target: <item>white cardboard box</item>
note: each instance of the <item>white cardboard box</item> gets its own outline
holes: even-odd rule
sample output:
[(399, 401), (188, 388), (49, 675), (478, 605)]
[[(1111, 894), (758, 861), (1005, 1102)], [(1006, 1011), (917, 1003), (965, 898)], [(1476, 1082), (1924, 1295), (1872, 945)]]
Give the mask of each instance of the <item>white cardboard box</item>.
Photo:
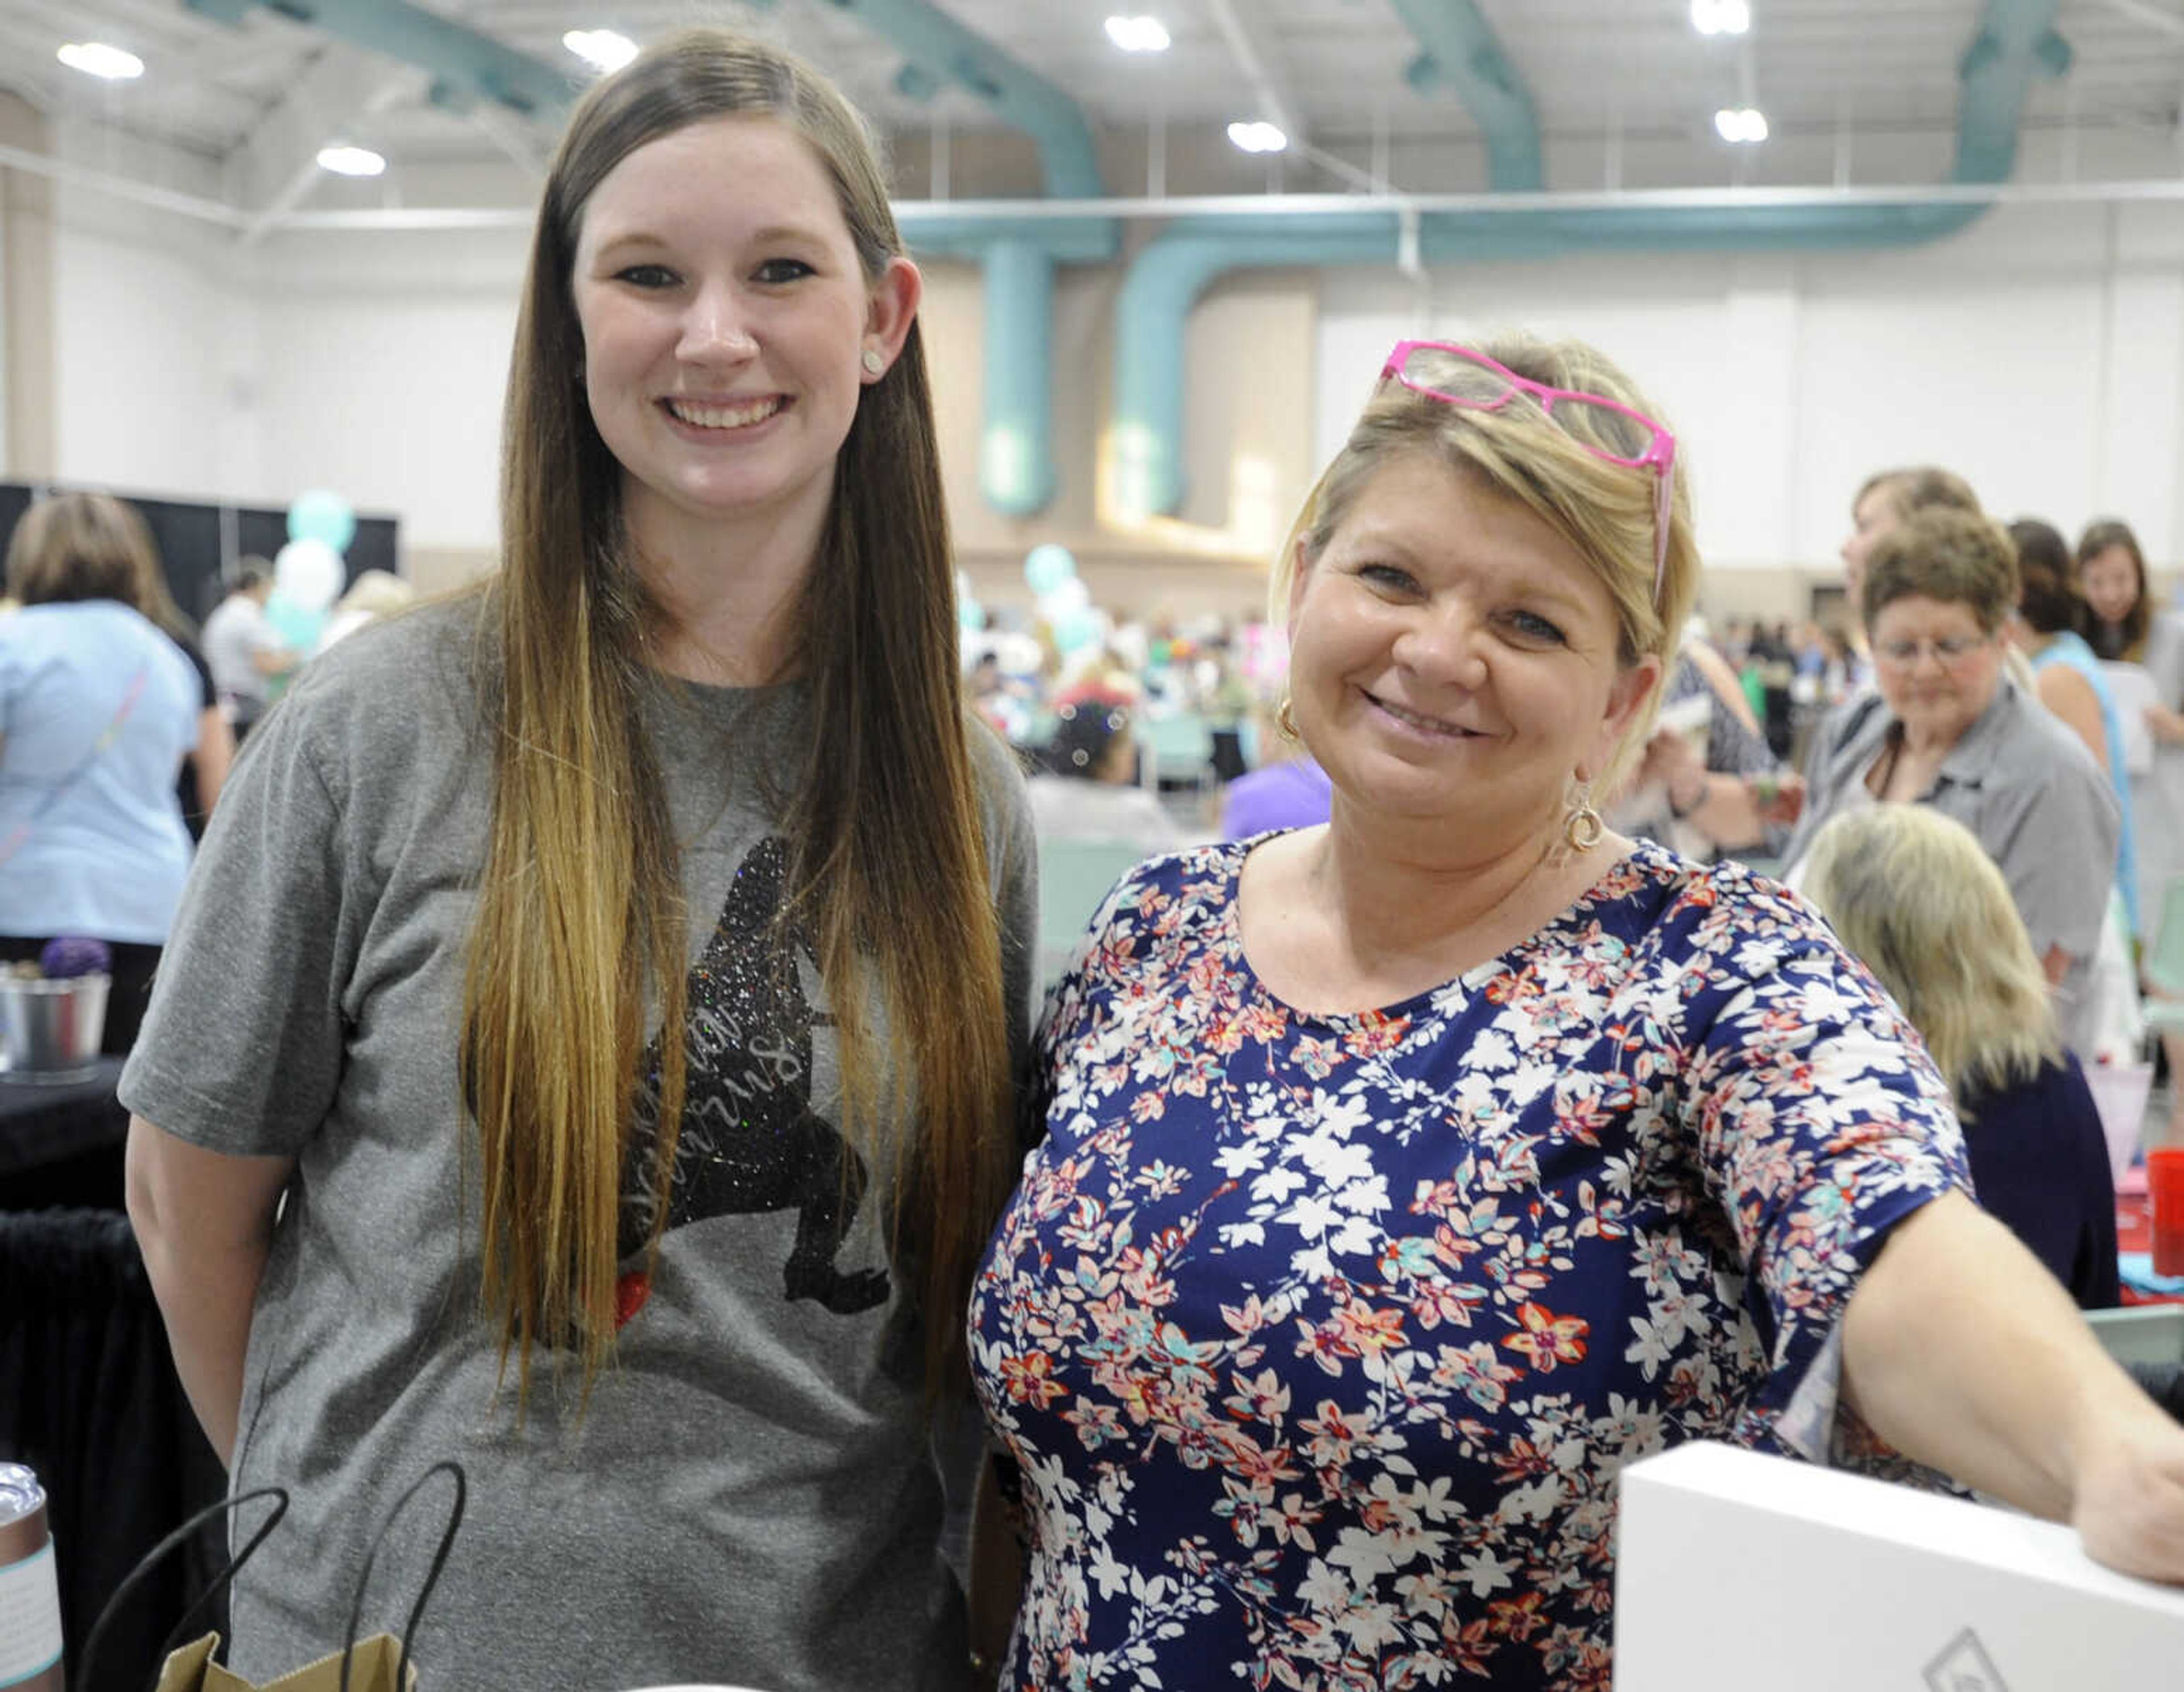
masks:
[(1726, 1445), (1698, 1443), (1634, 1463), (1622, 1476), (1614, 1615), (1615, 1692), (2176, 1692), (2184, 1687), (2184, 1591), (2123, 1577), (2092, 1562), (2066, 1526)]

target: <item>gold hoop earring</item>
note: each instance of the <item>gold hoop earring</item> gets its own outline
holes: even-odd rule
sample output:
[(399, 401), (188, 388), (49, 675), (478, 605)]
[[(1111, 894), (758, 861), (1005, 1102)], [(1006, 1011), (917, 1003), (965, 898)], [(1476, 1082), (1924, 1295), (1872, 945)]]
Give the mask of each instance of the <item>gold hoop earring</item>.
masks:
[(1563, 842), (1572, 854), (1582, 854), (1598, 844), (1606, 832), (1603, 818), (1590, 802), (1589, 795), (1581, 792), (1574, 806), (1566, 815), (1563, 829)]
[(1295, 719), (1292, 698), (1285, 693), (1276, 708), (1275, 717), (1277, 727), (1283, 738), (1293, 743), (1297, 742), (1300, 737)]

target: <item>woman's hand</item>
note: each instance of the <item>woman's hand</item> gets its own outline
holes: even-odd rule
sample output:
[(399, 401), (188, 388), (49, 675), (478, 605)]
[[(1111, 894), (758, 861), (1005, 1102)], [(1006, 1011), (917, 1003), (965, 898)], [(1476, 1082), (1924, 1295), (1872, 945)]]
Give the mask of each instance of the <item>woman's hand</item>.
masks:
[(1751, 793), (1756, 810), (1764, 823), (1787, 827), (1796, 823), (1802, 813), (1807, 792), (1804, 778), (1793, 770), (1743, 777), (1745, 786)]
[(2078, 1476), (2071, 1519), (2089, 1556), (2109, 1567), (2135, 1576), (2184, 1584), (2184, 1428), (2156, 1407), (2124, 1404), (2110, 1413), (2108, 1427), (2092, 1418), (2079, 1445)]
[(1704, 799), (1708, 773), (1701, 754), (1690, 736), (1675, 728), (1659, 728), (1649, 738), (1640, 771), (1641, 782), (1662, 783), (1673, 809), (1682, 815)]
[(2184, 744), (2184, 715), (2156, 702), (2144, 707), (2143, 716), (2149, 732), (2157, 742), (2168, 745)]

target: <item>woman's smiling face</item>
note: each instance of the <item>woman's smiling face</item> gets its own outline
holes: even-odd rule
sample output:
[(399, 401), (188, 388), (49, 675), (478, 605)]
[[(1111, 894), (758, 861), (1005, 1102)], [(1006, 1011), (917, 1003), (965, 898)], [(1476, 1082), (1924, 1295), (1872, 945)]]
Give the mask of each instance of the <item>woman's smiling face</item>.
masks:
[(1615, 604), (1596, 570), (1569, 541), (1529, 509), (1424, 451), (1396, 455), (1368, 482), (1318, 557), (1301, 560), (1290, 606), (1291, 696), (1301, 734), (1344, 800), (1366, 812), (1412, 820), (1445, 818), (1488, 840), (1538, 832), (1544, 842), (1559, 836), (1570, 781), (1590, 781), (1603, 770), (1660, 671), (1657, 659), (1623, 666)]
[(571, 289), (584, 340), (583, 376), (593, 421), (624, 471), (625, 509), (638, 533), (663, 519), (777, 518), (822, 512), (831, 493), (834, 461), (853, 422), (862, 385), (874, 378), (861, 360), (868, 346), (891, 362), (916, 305), (916, 270), (897, 259), (877, 286), (865, 275), (831, 181), (816, 151), (788, 125), (766, 116), (729, 116), (694, 124), (634, 148), (601, 181), (584, 205)]
[(2086, 559), (2082, 568), (2082, 589), (2085, 598), (2096, 617), (2105, 625), (2120, 625), (2129, 615), (2142, 593), (2137, 567), (2128, 548), (2113, 544)]

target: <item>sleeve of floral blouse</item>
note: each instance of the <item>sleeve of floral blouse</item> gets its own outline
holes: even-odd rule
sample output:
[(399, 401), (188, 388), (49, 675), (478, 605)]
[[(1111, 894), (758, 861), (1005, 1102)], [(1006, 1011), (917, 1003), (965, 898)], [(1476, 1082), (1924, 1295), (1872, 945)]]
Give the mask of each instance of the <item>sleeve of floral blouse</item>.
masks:
[(1784, 1415), (1824, 1361), (1831, 1372), (1821, 1416), (1831, 1412), (1835, 1335), (1851, 1292), (1895, 1225), (1941, 1194), (1970, 1183), (1962, 1141), (1946, 1088), (1914, 1032), (1880, 989), (1800, 904), (1773, 897), (1761, 900), (1751, 930), (1718, 937), (1703, 989), (1693, 999), (1685, 1072), (1686, 1122), (1695, 1136), (1698, 1180), (1726, 1222), (1748, 1277), (1745, 1302), (1769, 1357), (1769, 1377), (1752, 1409), (1763, 1415)]

